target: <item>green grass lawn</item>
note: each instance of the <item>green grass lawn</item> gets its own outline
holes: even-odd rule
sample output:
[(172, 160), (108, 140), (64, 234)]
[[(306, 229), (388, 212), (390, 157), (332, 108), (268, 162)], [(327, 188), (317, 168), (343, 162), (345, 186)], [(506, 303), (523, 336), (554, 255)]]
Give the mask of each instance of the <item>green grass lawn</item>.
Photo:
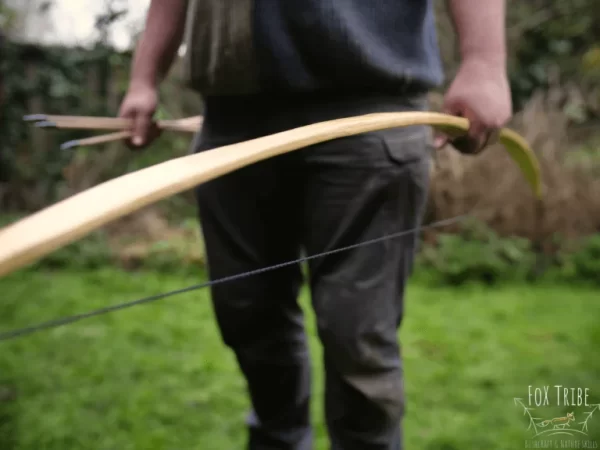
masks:
[[(231, 450), (244, 448), (245, 431), (243, 421), (248, 403), (243, 382), (231, 353), (220, 342), (206, 290), (189, 293), (0, 344), (0, 450), (155, 450)], [(427, 287), (424, 282), (414, 282), (409, 288), (406, 320), (401, 332), (406, 368), (407, 412), (405, 423), (406, 448), (432, 450), (472, 449), (483, 450), (526, 448), (528, 418), (513, 399), (518, 396), (528, 403), (528, 386), (559, 385), (589, 389), (589, 403), (600, 403), (600, 294), (592, 289), (562, 286), (525, 286), (445, 288)], [(0, 330), (6, 330), (197, 283), (188, 276), (120, 273), (114, 269), (87, 273), (65, 272), (51, 274), (24, 272), (0, 280)], [(321, 353), (314, 331), (314, 319), (309, 312), (308, 319), (315, 372), (314, 419), (318, 450), (328, 448), (322, 413)], [(577, 425), (591, 407), (541, 407), (534, 412), (544, 420), (575, 411)], [(589, 439), (600, 441), (600, 411), (589, 420)], [(552, 387), (550, 401), (557, 402)], [(305, 292), (302, 303), (309, 305)]]

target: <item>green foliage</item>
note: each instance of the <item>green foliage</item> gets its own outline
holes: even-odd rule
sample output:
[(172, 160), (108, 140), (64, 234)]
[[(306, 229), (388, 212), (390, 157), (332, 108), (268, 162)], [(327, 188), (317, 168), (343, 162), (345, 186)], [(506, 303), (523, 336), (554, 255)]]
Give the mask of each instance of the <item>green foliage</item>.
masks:
[[(121, 5), (125, 0), (110, 0), (105, 3), (105, 11), (97, 17), (95, 26), (101, 38), (90, 48), (71, 48), (33, 45), (10, 40), (11, 31), (18, 23), (17, 13), (0, 1), (0, 19), (9, 38), (0, 58), (4, 87), (4, 99), (0, 116), (0, 181), (5, 186), (2, 210), (28, 210), (37, 209), (58, 199), (63, 179), (63, 171), (73, 156), (73, 152), (48, 151), (48, 145), (41, 149), (38, 141), (31, 140), (32, 126), (22, 120), (24, 115), (41, 113), (79, 115), (114, 115), (117, 111), (111, 111), (107, 99), (112, 83), (117, 82), (121, 68), (129, 66), (130, 55), (117, 53), (106, 44), (109, 29), (126, 11)], [(55, 142), (62, 142), (84, 136), (85, 132), (77, 131), (53, 130), (51, 136)], [(49, 9), (50, 1), (45, 9)]]
[[(517, 32), (511, 41), (512, 59), (510, 75), (515, 104), (517, 108), (521, 107), (535, 90), (550, 87), (552, 74), (559, 76), (561, 82), (569, 81), (587, 85), (591, 87), (600, 85), (600, 49), (598, 45), (600, 41), (600, 10), (594, 0), (574, 0), (568, 1), (546, 0), (535, 0), (524, 2), (514, 0), (509, 3), (509, 29), (516, 28)], [(574, 116), (580, 115), (579, 119), (585, 120), (585, 111), (572, 112)]]
[(520, 238), (502, 238), (498, 236), (490, 229), (480, 224), (473, 222), (458, 234), (440, 234), (437, 240), (437, 245), (424, 248), (419, 258), (419, 262), (422, 267), (434, 271), (442, 282), (453, 285), (460, 284), (470, 281), (479, 281), (490, 284), (501, 281), (526, 279), (532, 272), (536, 261), (536, 256), (529, 240)]
[(71, 244), (51, 253), (30, 268), (34, 270), (42, 268), (51, 270), (69, 268), (77, 268), (81, 270), (88, 270), (99, 269), (105, 267), (109, 267), (115, 263), (115, 258), (108, 245), (106, 234), (101, 231), (96, 231), (84, 239)]
[(585, 239), (580, 247), (572, 256), (572, 263), (576, 274), (583, 278), (588, 279), (600, 285), (600, 234), (598, 234)]
[(589, 237), (578, 242), (556, 241), (557, 250), (554, 254), (548, 255), (537, 253), (530, 240), (516, 237), (501, 237), (484, 225), (473, 222), (458, 234), (439, 234), (436, 245), (424, 247), (417, 258), (417, 270), (428, 274), (442, 284), (459, 285), (470, 282), (482, 282), (488, 284), (511, 281), (531, 281), (543, 279), (550, 279), (566, 281), (600, 283), (600, 234)]
[[(111, 70), (110, 65), (122, 63), (114, 61), (114, 52), (100, 45), (90, 50), (79, 49), (47, 48), (41, 49), (35, 46), (8, 42), (2, 69), (5, 74), (5, 106), (0, 119), (0, 134), (2, 138), (0, 145), (0, 181), (10, 186), (10, 204), (2, 206), (9, 209), (26, 210), (35, 209), (56, 200), (63, 180), (63, 171), (73, 156), (73, 152), (48, 151), (47, 147), (39, 149), (31, 139), (32, 125), (23, 121), (23, 115), (34, 113), (48, 113), (76, 115), (114, 115), (116, 111), (108, 111), (103, 92), (95, 96), (89, 95), (89, 73), (94, 70), (101, 81)], [(59, 142), (79, 138), (84, 134), (80, 131), (52, 130), (52, 138)], [(39, 99), (44, 110), (31, 111), (31, 99)], [(32, 201), (28, 191), (36, 191), (36, 200)]]

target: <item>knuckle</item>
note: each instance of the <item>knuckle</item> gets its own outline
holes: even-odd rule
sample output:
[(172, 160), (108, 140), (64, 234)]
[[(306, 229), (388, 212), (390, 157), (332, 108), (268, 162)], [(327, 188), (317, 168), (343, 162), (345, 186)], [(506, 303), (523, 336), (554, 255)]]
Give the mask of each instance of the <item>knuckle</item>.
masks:
[(495, 130), (501, 128), (504, 124), (505, 122), (504, 118), (500, 117), (490, 120), (489, 127), (491, 130)]

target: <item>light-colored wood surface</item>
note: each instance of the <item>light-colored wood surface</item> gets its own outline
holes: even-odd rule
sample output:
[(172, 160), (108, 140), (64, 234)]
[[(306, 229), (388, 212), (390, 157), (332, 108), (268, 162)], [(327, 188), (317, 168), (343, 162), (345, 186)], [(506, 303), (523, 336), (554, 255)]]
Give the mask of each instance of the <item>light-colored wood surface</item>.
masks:
[[(397, 113), (379, 113), (318, 123), (252, 140), (170, 160), (111, 180), (62, 201), (0, 230), (0, 277), (36, 261), (53, 251), (83, 237), (92, 231), (116, 219), (167, 197), (195, 187), (199, 184), (259, 161), (321, 142), (352, 135), (389, 128), (417, 125), (429, 125), (453, 136), (464, 134), (468, 127), (468, 120), (461, 118), (434, 112), (401, 112)], [(528, 145), (517, 133), (505, 128), (500, 134), (500, 141), (520, 169), (536, 195), (541, 195), (541, 182), (538, 162)]]
[[(130, 119), (110, 117), (75, 116), (57, 115), (36, 114), (34, 115), (26, 116), (25, 120), (35, 122), (37, 126), (50, 128), (69, 129), (111, 130), (127, 130), (131, 128), (132, 123)], [(200, 128), (203, 120), (203, 116), (193, 116), (188, 118), (172, 120), (159, 120), (155, 123), (159, 129), (170, 131), (178, 131), (194, 133)]]
[[(61, 145), (61, 149), (71, 149), (84, 146), (90, 146), (123, 140), (132, 137), (131, 131), (126, 130), (79, 139), (65, 142)], [(200, 130), (203, 120), (203, 116), (195, 116), (182, 119), (160, 121), (156, 124), (162, 131), (174, 131), (190, 133), (195, 133)], [(56, 128), (72, 128), (76, 122), (75, 127), (85, 129), (99, 129), (94, 127), (94, 125), (98, 126), (97, 118), (82, 117), (76, 116), (46, 116), (51, 118), (55, 118), (57, 124)], [(120, 128), (124, 124), (120, 122), (110, 122), (111, 118), (98, 118), (102, 120), (109, 119), (102, 126), (111, 127), (108, 129), (112, 129), (118, 124)]]
[(61, 145), (61, 149), (71, 149), (79, 147), (96, 145), (101, 144), (123, 140), (131, 137), (132, 133), (129, 131), (119, 131), (112, 133), (99, 135), (65, 142)]

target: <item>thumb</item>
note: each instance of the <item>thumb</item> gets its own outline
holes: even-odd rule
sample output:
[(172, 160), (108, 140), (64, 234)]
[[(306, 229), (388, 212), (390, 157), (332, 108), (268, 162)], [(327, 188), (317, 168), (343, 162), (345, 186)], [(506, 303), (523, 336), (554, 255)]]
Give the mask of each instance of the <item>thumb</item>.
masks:
[[(454, 136), (450, 136), (442, 132), (443, 131), (436, 130), (434, 134), (434, 145), (436, 149), (440, 149), (451, 142), (451, 141)], [(440, 113), (451, 115), (460, 116), (463, 114), (457, 108), (453, 108), (445, 102), (441, 109)]]
[(460, 115), (469, 121), (469, 127), (466, 134), (459, 135), (453, 138), (450, 143), (455, 149), (464, 154), (470, 155), (479, 153), (481, 149), (482, 137), (482, 133), (484, 136), (485, 128), (482, 124), (472, 112), (468, 108), (464, 108)]
[(452, 100), (454, 101), (448, 101), (444, 106), (443, 110), (447, 114), (465, 118), (469, 121), (469, 128), (465, 134), (461, 134), (449, 137), (446, 138), (445, 144), (449, 144), (463, 154), (471, 154), (475, 153), (478, 147), (476, 137), (480, 132), (479, 124), (473, 122), (473, 116), (467, 107), (460, 101)]
[(441, 132), (436, 130), (434, 136), (434, 147), (439, 150), (447, 144), (449, 140), (448, 137)]
[(152, 118), (148, 115), (143, 113), (139, 113), (134, 116), (133, 123), (132, 144), (137, 147), (145, 145), (148, 140), (149, 135), (152, 123)]

